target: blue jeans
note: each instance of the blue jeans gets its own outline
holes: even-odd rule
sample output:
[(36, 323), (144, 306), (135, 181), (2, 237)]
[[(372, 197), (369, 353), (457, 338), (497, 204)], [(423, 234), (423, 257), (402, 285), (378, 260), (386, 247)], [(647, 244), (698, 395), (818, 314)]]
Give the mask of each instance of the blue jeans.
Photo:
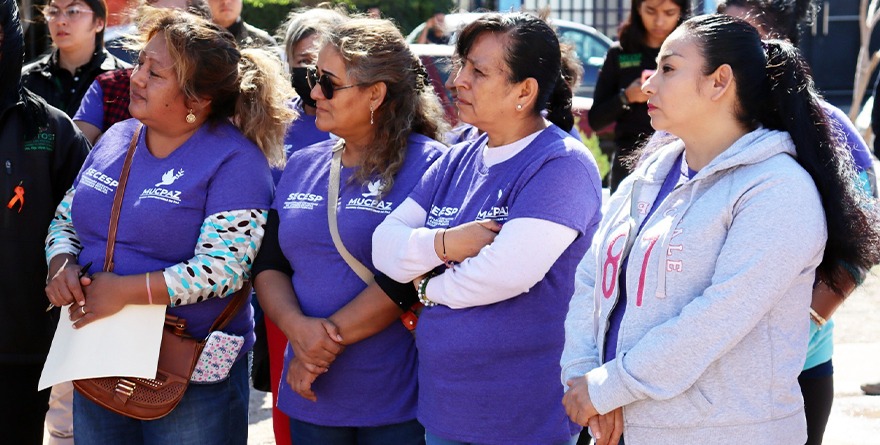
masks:
[(290, 425), (292, 443), (299, 445), (425, 445), (425, 431), (423, 426), (416, 420), (395, 424), (376, 427), (338, 427), (317, 425), (290, 418)]
[(199, 385), (190, 384), (179, 405), (165, 417), (150, 421), (140, 421), (117, 414), (90, 401), (77, 392), (74, 396), (73, 409), (74, 428), (76, 445), (246, 445), (248, 430), (248, 380), (247, 359), (240, 359), (232, 366), (228, 380), (219, 383)]
[[(426, 436), (426, 441), (427, 445), (481, 445), (477, 443), (470, 443), (444, 439), (437, 436), (427, 431)], [(576, 435), (568, 440), (553, 445), (575, 445), (578, 439), (578, 435)]]

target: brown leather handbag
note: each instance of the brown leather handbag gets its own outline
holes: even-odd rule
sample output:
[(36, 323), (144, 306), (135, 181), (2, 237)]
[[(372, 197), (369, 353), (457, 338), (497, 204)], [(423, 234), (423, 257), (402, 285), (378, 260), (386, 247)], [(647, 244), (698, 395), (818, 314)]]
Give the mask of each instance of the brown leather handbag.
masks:
[[(139, 420), (154, 420), (169, 414), (182, 400), (199, 357), (206, 343), (206, 339), (196, 339), (186, 334), (186, 320), (175, 316), (166, 314), (159, 355), (157, 374), (154, 379), (130, 377), (107, 377), (76, 380), (72, 384), (80, 394), (95, 403), (116, 413)], [(125, 188), (138, 137), (142, 126), (138, 126), (126, 155), (111, 211), (104, 271), (112, 271), (116, 231)], [(209, 332), (223, 329), (239, 311), (250, 295), (250, 286), (248, 282), (230, 298), (230, 302), (213, 324)]]

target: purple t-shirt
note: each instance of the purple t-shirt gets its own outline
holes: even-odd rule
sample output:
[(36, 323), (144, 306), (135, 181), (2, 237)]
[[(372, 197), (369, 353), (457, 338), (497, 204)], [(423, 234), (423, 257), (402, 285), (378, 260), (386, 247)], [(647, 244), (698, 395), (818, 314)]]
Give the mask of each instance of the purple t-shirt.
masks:
[[(318, 400), (316, 404), (299, 396), (286, 384), (286, 372), (294, 350), (288, 345), (278, 399), (278, 407), (292, 418), (319, 425), (368, 427), (404, 422), (416, 418), (417, 358), (412, 334), (398, 321), (379, 333), (349, 347), (336, 359), (328, 372), (320, 376), (312, 386)], [(341, 257), (332, 241), (327, 220), (327, 200), (330, 162), (335, 141), (326, 141), (296, 152), (291, 156), (278, 187), (273, 207), (279, 214), (279, 243), (293, 270), (292, 283), (304, 315), (316, 317), (329, 317), (367, 287)], [(409, 138), (404, 164), (397, 174), (391, 191), (378, 200), (382, 184), (378, 178), (364, 184), (352, 179), (355, 168), (343, 168), (337, 219), (341, 240), (352, 255), (372, 271), (372, 234), (376, 226), (405, 199), (426, 170), (445, 150), (445, 145), (421, 135), (413, 134)]]
[(410, 197), (428, 212), (425, 226), (431, 228), (451, 227), (479, 219), (490, 218), (502, 223), (517, 218), (535, 218), (555, 222), (579, 231), (577, 238), (563, 253), (541, 281), (526, 293), (495, 304), (464, 309), (451, 309), (443, 305), (427, 308), (421, 313), (416, 339), (419, 352), (419, 419), (429, 432), (450, 440), (491, 444), (530, 443), (557, 443), (571, 438), (581, 428), (569, 421), (561, 402), (564, 392), (559, 380), (560, 370), (559, 360), (564, 344), (564, 322), (573, 290), (575, 268), (586, 252), (601, 216), (601, 185), (595, 161), (582, 145), (556, 126), (551, 126), (514, 157), (490, 168), (483, 164), (482, 149), (488, 138), (484, 135), (469, 144), (456, 145), (430, 169)]
[(80, 105), (73, 118), (74, 121), (83, 121), (95, 126), (99, 129), (103, 127), (104, 110), (103, 97), (103, 90), (98, 80), (94, 80), (83, 97)]
[(873, 166), (873, 161), (869, 150), (863, 138), (859, 135), (857, 130), (849, 119), (847, 115), (838, 108), (822, 100), (820, 104), (831, 122), (838, 126), (845, 140), (843, 141), (853, 157), (854, 163), (860, 173), (868, 170)]
[[(205, 123), (181, 146), (164, 159), (155, 158), (144, 145), (146, 131), (141, 132), (131, 168), (120, 215), (114, 254), (115, 273), (121, 275), (139, 274), (163, 269), (193, 257), (201, 226), (206, 217), (223, 211), (247, 209), (269, 209), (272, 197), (272, 182), (267, 160), (258, 148), (229, 123), (224, 120), (214, 125)], [(104, 262), (110, 210), (125, 156), (138, 121), (131, 118), (110, 127), (88, 156), (75, 183), (76, 193), (72, 210), (72, 220), (83, 249), (79, 257), (80, 265), (92, 261), (98, 271)], [(185, 318), (188, 323), (188, 333), (197, 338), (204, 338), (212, 324), (231, 299), (225, 298), (212, 298), (198, 303), (169, 308), (168, 313)], [(252, 306), (248, 303), (223, 331), (246, 337), (246, 343), (241, 353), (247, 352), (254, 343)], [(159, 185), (169, 182), (165, 176), (168, 172), (175, 172), (171, 184)]]

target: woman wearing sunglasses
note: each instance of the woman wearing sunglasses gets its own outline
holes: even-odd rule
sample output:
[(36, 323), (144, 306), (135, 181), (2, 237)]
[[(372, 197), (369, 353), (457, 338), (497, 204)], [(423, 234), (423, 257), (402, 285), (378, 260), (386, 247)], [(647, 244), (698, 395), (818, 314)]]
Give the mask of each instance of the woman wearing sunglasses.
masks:
[(24, 86), (42, 97), (51, 105), (62, 110), (69, 116), (74, 116), (82, 99), (95, 77), (105, 72), (122, 68), (130, 68), (130, 65), (112, 55), (104, 48), (103, 41), (104, 29), (107, 17), (107, 7), (104, 0), (52, 0), (43, 10), (43, 15), (48, 25), (54, 48), (51, 52), (23, 68), (22, 79)]
[[(398, 319), (402, 312), (373, 281), (371, 237), (374, 228), (403, 200), (445, 147), (436, 141), (444, 132), (441, 107), (417, 58), (411, 53), (398, 29), (388, 20), (357, 18), (330, 28), (318, 54), (316, 70), (309, 74), (316, 111), (316, 127), (339, 136), (340, 140), (321, 142), (292, 154), (278, 185), (267, 228), (266, 241), (255, 264), (255, 286), (262, 308), (289, 339), (277, 406), (290, 417), (291, 439), (297, 445), (376, 444), (424, 444), (424, 429), (416, 419), (416, 352), (413, 337)], [(344, 317), (339, 311), (359, 295), (378, 295), (388, 304), (365, 307), (353, 317)]]

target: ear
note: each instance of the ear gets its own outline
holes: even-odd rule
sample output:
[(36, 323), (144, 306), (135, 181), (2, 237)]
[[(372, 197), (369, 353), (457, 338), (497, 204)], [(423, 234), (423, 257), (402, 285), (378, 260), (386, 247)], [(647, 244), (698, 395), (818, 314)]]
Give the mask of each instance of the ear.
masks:
[(96, 32), (100, 32), (104, 30), (105, 28), (105, 20), (100, 18), (95, 20), (96, 30)]
[(368, 87), (370, 99), (370, 103), (373, 109), (378, 109), (384, 102), (387, 92), (387, 86), (385, 82), (377, 82)]
[(522, 110), (530, 110), (533, 108), (533, 104), (537, 97), (539, 88), (539, 85), (536, 79), (530, 77), (524, 80), (517, 85), (515, 87), (517, 95), (517, 105), (522, 105)]
[(722, 64), (710, 75), (708, 79), (711, 90), (710, 98), (714, 101), (720, 99), (729, 91), (734, 91), (734, 79), (731, 66), (727, 64)]

